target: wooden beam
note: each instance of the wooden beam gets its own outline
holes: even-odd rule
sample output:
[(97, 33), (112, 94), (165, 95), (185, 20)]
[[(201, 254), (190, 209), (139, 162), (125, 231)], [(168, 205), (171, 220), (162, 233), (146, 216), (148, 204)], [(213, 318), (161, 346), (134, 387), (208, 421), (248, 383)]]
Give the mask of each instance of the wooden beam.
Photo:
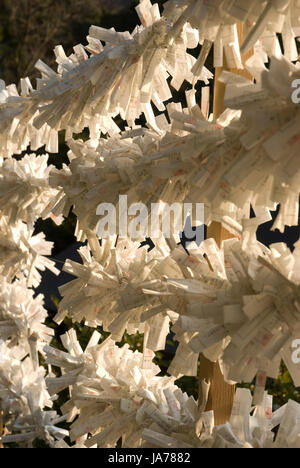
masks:
[[(224, 101), (226, 87), (225, 84), (219, 81), (218, 80), (222, 72), (225, 70), (246, 78), (247, 78), (253, 82), (253, 78), (249, 72), (245, 69), (231, 69), (227, 67), (226, 60), (224, 56), (224, 67), (219, 67), (215, 69), (214, 97), (213, 106), (213, 113), (215, 121), (225, 110)], [(243, 41), (243, 31), (244, 27), (243, 24), (238, 24), (237, 27), (240, 46)], [(246, 54), (242, 56), (242, 63), (244, 64), (253, 54), (253, 49)]]
[[(210, 381), (211, 385), (205, 410), (207, 411), (214, 410), (215, 425), (220, 425), (226, 423), (230, 419), (232, 407), (234, 399), (235, 390), (235, 386), (227, 384), (224, 380), (220, 367), (219, 362), (214, 363), (210, 361), (201, 353), (200, 357), (199, 382), (199, 405), (201, 405), (203, 399), (201, 383), (202, 380)], [(214, 103), (213, 112), (215, 121), (225, 110), (224, 102), (225, 90), (225, 84), (217, 80), (224, 69), (252, 80), (254, 79), (247, 70), (229, 69), (225, 63), (223, 68), (217, 68), (215, 71), (214, 96)], [(214, 222), (208, 227), (207, 234), (207, 238), (214, 238), (218, 246), (221, 247), (224, 240), (235, 237), (222, 227), (221, 223)], [(243, 43), (243, 24), (238, 24), (238, 33), (240, 45)], [(253, 54), (253, 50), (241, 57), (243, 65)]]
[[(210, 361), (201, 353), (200, 359), (199, 382), (199, 402), (203, 401), (201, 382), (202, 380), (211, 381), (207, 404), (205, 410), (208, 411), (213, 410), (214, 412), (215, 425), (220, 425), (226, 423), (230, 418), (235, 392), (235, 386), (226, 383), (220, 368), (219, 362), (214, 363)], [(207, 238), (214, 238), (218, 246), (221, 247), (223, 241), (234, 236), (222, 227), (221, 223), (214, 222), (208, 227), (207, 234)]]

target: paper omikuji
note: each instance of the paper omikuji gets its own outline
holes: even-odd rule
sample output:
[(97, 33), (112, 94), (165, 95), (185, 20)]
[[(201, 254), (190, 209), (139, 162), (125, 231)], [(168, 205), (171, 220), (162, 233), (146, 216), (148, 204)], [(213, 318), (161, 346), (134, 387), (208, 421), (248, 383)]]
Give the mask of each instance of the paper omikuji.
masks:
[[(300, 339), (300, 245), (298, 241), (293, 252), (283, 243), (273, 244), (268, 248), (256, 240), (258, 226), (272, 220), (271, 212), (280, 209), (272, 228), (284, 232), (286, 226), (299, 226), (299, 103), (294, 94), (300, 77), (297, 43), (300, 32), (300, 2), (296, 0), (247, 1), (243, 0), (168, 0), (161, 9), (149, 0), (141, 0), (136, 9), (140, 22), (131, 33), (91, 25), (86, 44), (76, 44), (68, 57), (61, 45), (55, 46), (56, 72), (40, 60), (34, 65), (40, 73), (35, 89), (27, 76), (18, 85), (0, 83), (0, 417), (3, 427), (0, 444), (32, 448), (39, 439), (52, 448), (115, 448), (117, 443), (126, 448), (300, 448), (300, 405), (294, 400), (277, 409), (266, 389), (266, 377), (277, 378), (283, 359), (296, 386), (300, 385), (300, 366), (292, 359), (293, 343)], [(128, 205), (143, 204), (147, 212), (141, 218), (149, 224), (154, 204), (163, 216), (166, 205), (204, 204), (204, 224), (219, 223), (227, 232), (226, 241), (210, 238), (184, 246), (179, 232), (157, 235), (150, 250), (142, 234), (133, 240), (128, 232), (115, 232), (99, 239), (99, 206), (111, 204), (120, 211), (120, 195), (127, 195)], [(84, 324), (91, 329), (89, 341), (83, 346), (73, 327), (60, 337), (50, 321), (41, 295), (35, 295), (45, 269), (60, 274), (51, 257), (53, 243), (34, 230), (38, 219), (51, 219), (59, 226), (71, 211), (77, 216), (76, 239), (86, 244), (78, 250), (82, 262), (67, 259), (62, 269), (74, 278), (59, 288), (61, 297), (54, 323)], [(254, 393), (237, 387), (230, 417), (225, 424), (218, 424), (213, 410), (207, 410), (212, 381), (201, 380), (202, 400), (197, 401), (179, 388), (175, 381), (182, 376), (197, 376), (200, 352), (211, 362), (219, 362), (226, 383), (255, 381)], [(165, 377), (154, 361), (156, 351), (164, 350), (171, 326), (179, 345)], [(49, 163), (49, 153), (58, 153), (61, 130), (68, 148), (68, 162), (58, 169)], [(218, 115), (211, 110), (212, 84), (225, 87), (224, 112)], [(143, 333), (143, 348), (141, 352), (119, 344), (125, 334)], [(188, 83), (185, 99), (177, 103), (173, 95)], [(224, 67), (215, 74), (208, 70), (211, 56), (215, 67)], [(191, 225), (199, 225), (199, 219), (191, 212)], [(61, 392), (68, 398), (58, 409)], [(89, 133), (86, 139), (79, 134), (86, 128)], [(46, 154), (36, 154), (44, 145)], [(121, 230), (119, 218), (114, 227)]]

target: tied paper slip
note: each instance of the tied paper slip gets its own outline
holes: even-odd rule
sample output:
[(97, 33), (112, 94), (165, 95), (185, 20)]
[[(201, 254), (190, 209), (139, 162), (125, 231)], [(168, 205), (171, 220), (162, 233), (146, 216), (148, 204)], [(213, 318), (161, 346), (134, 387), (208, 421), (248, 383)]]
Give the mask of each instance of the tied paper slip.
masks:
[(269, 156), (275, 161), (277, 161), (285, 157), (287, 149), (291, 152), (297, 151), (297, 146), (299, 139), (299, 127), (300, 115), (298, 114), (296, 118), (290, 122), (278, 132), (268, 140), (264, 143), (264, 147)]
[(194, 352), (201, 352), (207, 348), (218, 342), (227, 336), (227, 332), (223, 326), (217, 326), (206, 331), (205, 335), (193, 337), (189, 345)]
[(197, 376), (198, 368), (198, 358), (199, 354), (198, 352), (194, 353), (188, 344), (180, 342), (175, 355), (168, 369), (168, 373), (174, 377), (179, 378), (184, 375), (191, 376)]
[(230, 419), (230, 423), (232, 426), (234, 432), (239, 439), (244, 440), (250, 440), (250, 414), (252, 407), (252, 398), (250, 390), (238, 388), (235, 395)]
[(290, 399), (286, 406), (284, 414), (281, 420), (280, 426), (276, 440), (275, 447), (289, 447), (293, 440), (295, 436), (295, 432), (299, 429), (300, 419), (299, 405), (295, 402)]
[(227, 8), (227, 13), (241, 22), (245, 22), (246, 20), (252, 12), (258, 6), (258, 2), (255, 0), (249, 4), (250, 3), (246, 0), (234, 0)]

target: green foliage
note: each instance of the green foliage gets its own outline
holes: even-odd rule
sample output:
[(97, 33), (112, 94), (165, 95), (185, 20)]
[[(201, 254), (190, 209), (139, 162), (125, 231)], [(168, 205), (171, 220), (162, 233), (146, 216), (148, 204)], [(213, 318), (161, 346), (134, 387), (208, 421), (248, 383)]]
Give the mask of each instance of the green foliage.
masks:
[[(268, 378), (266, 388), (271, 395), (273, 395), (273, 399), (274, 407), (277, 408), (281, 407), (291, 399), (296, 401), (300, 403), (300, 388), (295, 388), (291, 377), (285, 365), (282, 360), (281, 364), (280, 373), (277, 379)], [(253, 394), (256, 381), (250, 383), (242, 383), (237, 385), (238, 387), (243, 388), (249, 388)]]

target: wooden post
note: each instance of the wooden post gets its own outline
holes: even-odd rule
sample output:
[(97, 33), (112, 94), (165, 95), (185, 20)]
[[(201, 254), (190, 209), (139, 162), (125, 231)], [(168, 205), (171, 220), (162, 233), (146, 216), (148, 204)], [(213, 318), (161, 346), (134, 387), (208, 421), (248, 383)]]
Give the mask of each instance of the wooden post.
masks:
[[(249, 79), (249, 80), (253, 81), (253, 78), (249, 72), (245, 69), (231, 69), (227, 67), (225, 56), (224, 58), (224, 67), (219, 67), (215, 69), (214, 97), (213, 107), (213, 111), (214, 119), (216, 119), (222, 114), (225, 109), (224, 102), (225, 91), (226, 87), (225, 84), (219, 81), (218, 80), (223, 70), (228, 71), (244, 77)], [(243, 41), (243, 32), (244, 24), (238, 24), (237, 27), (240, 46)], [(253, 49), (246, 54), (241, 56), (243, 65), (253, 54)]]
[[(226, 423), (230, 418), (235, 392), (235, 387), (226, 383), (222, 374), (220, 367), (219, 362), (214, 363), (209, 360), (201, 353), (200, 358), (199, 387), (199, 403), (200, 405), (203, 399), (201, 383), (204, 379), (211, 384), (207, 404), (205, 410), (207, 411), (214, 410), (214, 415), (215, 425), (220, 425)], [(233, 237), (232, 234), (222, 227), (221, 223), (214, 222), (208, 227), (207, 238), (214, 238), (218, 246), (221, 247), (223, 241)]]
[[(201, 353), (200, 360), (199, 383), (199, 405), (201, 405), (203, 399), (201, 383), (202, 380), (210, 381), (211, 385), (205, 410), (207, 411), (214, 410), (215, 425), (220, 425), (226, 423), (230, 418), (235, 392), (235, 387), (226, 383), (221, 372), (219, 362), (214, 363), (205, 358)], [(215, 71), (214, 96), (214, 119), (217, 119), (225, 109), (224, 103), (225, 89), (225, 84), (217, 80), (224, 69), (253, 80), (251, 76), (247, 70), (228, 69), (225, 62), (224, 68), (217, 68)], [(234, 236), (222, 227), (221, 223), (214, 222), (208, 227), (207, 234), (207, 238), (214, 238), (218, 246), (221, 247), (223, 241)], [(241, 23), (238, 27), (239, 41), (241, 45), (243, 41), (243, 26)], [(242, 57), (243, 64), (254, 53), (251, 51)]]

